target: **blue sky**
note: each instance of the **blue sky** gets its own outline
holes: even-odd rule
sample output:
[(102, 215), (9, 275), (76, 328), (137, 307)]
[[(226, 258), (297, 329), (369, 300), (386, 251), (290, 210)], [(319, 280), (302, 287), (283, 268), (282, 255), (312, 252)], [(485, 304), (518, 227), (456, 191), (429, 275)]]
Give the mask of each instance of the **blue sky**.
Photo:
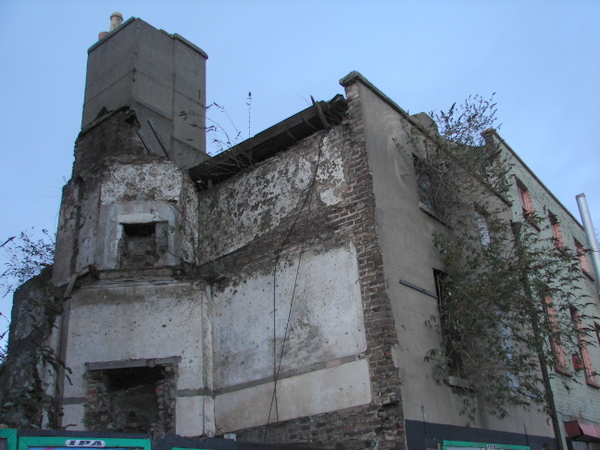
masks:
[[(244, 136), (255, 134), (308, 106), (311, 94), (316, 100), (328, 100), (343, 91), (337, 80), (356, 69), (404, 109), (412, 113), (444, 109), (474, 93), (488, 98), (495, 91), (502, 136), (567, 208), (579, 219), (575, 196), (583, 192), (587, 197), (595, 226), (600, 228), (600, 193), (598, 189), (600, 158), (597, 130), (600, 120), (600, 53), (600, 1), (384, 1), (329, 0), (275, 1), (121, 1), (0, 0), (0, 206), (0, 240), (32, 227), (55, 230), (62, 187), (70, 177), (74, 142), (80, 129), (88, 47), (96, 43), (99, 32), (108, 30), (111, 12), (120, 11), (126, 19), (135, 16), (170, 33), (178, 33), (207, 52), (207, 101), (221, 103)], [(10, 300), (0, 300), (0, 312), (10, 314)], [(247, 92), (252, 91), (251, 118), (248, 122)], [(218, 115), (214, 119), (229, 122)]]

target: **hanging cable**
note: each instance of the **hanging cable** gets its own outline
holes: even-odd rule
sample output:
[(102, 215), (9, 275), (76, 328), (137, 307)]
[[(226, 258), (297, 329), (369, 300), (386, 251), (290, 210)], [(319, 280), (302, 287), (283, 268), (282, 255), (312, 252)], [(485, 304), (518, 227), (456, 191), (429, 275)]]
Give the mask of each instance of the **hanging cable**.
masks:
[(316, 184), (316, 180), (321, 160), (325, 136), (323, 136), (319, 143), (315, 169), (303, 200), (293, 222), (281, 244), (276, 254), (273, 272), (273, 373), (274, 385), (263, 441), (266, 441), (268, 426), (271, 422), (271, 415), (275, 407), (275, 421), (279, 421), (277, 394), (277, 386), (282, 364), (285, 346), (287, 340), (292, 313), (300, 267), (304, 250), (305, 240), (301, 240), (300, 252), (292, 290), (289, 310), (280, 352), (279, 363), (277, 363), (276, 330), (276, 290), (277, 268), (283, 250), (286, 246), (291, 236), (304, 209), (307, 208), (307, 213), (310, 212), (312, 197)]

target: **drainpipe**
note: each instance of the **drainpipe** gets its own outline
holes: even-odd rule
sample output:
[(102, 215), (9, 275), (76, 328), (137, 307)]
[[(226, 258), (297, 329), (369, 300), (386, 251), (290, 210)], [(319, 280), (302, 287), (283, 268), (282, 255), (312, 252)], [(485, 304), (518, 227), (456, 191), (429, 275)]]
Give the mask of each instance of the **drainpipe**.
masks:
[(598, 277), (600, 277), (600, 251), (597, 240), (595, 235), (591, 217), (588, 207), (585, 195), (583, 193), (576, 196), (577, 201), (581, 216), (584, 230), (586, 235), (588, 247), (592, 249), (591, 257), (596, 277), (596, 287), (600, 293), (600, 289)]

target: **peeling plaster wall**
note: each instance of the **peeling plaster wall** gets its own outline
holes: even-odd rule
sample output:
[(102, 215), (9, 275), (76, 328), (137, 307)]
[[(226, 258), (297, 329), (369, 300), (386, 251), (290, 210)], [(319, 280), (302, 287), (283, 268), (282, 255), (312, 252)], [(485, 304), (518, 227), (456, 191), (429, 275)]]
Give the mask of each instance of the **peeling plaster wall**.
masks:
[[(192, 262), (196, 257), (194, 249), (197, 241), (197, 226), (195, 222), (197, 203), (191, 180), (169, 161), (155, 161), (143, 164), (111, 164), (93, 187), (83, 182), (71, 181), (65, 191), (59, 228), (56, 281), (59, 285), (66, 283), (70, 275), (91, 264), (99, 266), (102, 271), (118, 268), (119, 244), (122, 235), (121, 224), (163, 222), (168, 223), (168, 250), (155, 265), (162, 266), (177, 265), (181, 258)], [(66, 265), (71, 258), (76, 258), (74, 263)]]
[[(351, 242), (335, 247), (318, 245), (307, 249), (289, 248), (280, 256), (274, 280), (272, 260), (257, 259), (255, 266), (246, 268), (227, 282), (220, 282), (213, 292), (214, 304), (213, 317), (217, 427), (222, 432), (266, 424), (269, 414), (249, 415), (243, 412), (251, 403), (260, 402), (260, 410), (266, 413), (271, 395), (274, 351), (274, 310), (275, 314), (275, 350), (278, 366), (289, 314), (289, 331), (286, 337), (284, 355), (280, 368), (283, 386), (295, 386), (293, 392), (306, 392), (314, 388), (315, 378), (320, 379), (324, 388), (345, 393), (334, 400), (329, 396), (323, 395), (302, 402), (303, 406), (282, 413), (282, 420), (370, 403), (371, 398), (368, 365), (362, 358), (367, 346), (358, 271), (356, 249)], [(310, 151), (289, 150), (267, 161), (255, 169), (200, 195), (200, 259), (204, 261), (234, 253), (248, 244), (273, 232), (282, 237), (287, 230), (279, 228), (283, 221), (290, 222), (303, 204), (306, 209), (319, 210), (339, 206), (348, 183), (340, 142), (344, 131), (338, 128), (313, 137), (310, 142)], [(314, 182), (314, 193), (307, 207), (306, 194)], [(328, 364), (338, 365), (343, 362), (346, 370), (329, 368)], [(340, 376), (351, 369), (352, 375)]]
[[(196, 203), (190, 181), (166, 161), (143, 155), (111, 157), (95, 176), (95, 200), (77, 205), (82, 196), (73, 191), (66, 209), (78, 207), (97, 216), (98, 254), (103, 269), (115, 269), (120, 223), (164, 221), (178, 225), (183, 240), (193, 244), (197, 235), (198, 276), (211, 280), (213, 293), (204, 295), (202, 289), (167, 276), (150, 275), (164, 269), (102, 271), (99, 281), (87, 279), (79, 282), (72, 298), (68, 323), (67, 364), (74, 368), (74, 385), (66, 388), (63, 423), (81, 425), (87, 399), (85, 365), (116, 367), (163, 358), (177, 359), (176, 432), (189, 436), (234, 431), (250, 436), (265, 424), (276, 422), (286, 429), (270, 438), (270, 442), (298, 442), (298, 433), (308, 415), (328, 424), (310, 439), (330, 444), (340, 441), (385, 442), (388, 448), (403, 440), (402, 412), (397, 375), (389, 348), (396, 342), (382, 275), (382, 261), (375, 229), (372, 183), (361, 132), (360, 114), (350, 122), (316, 133), (261, 163), (200, 194)], [(277, 389), (278, 408), (268, 417), (273, 388), (273, 354), (279, 360), (293, 294), (294, 298)], [(174, 252), (182, 254), (187, 247), (175, 237)], [(185, 309), (190, 303), (203, 305), (201, 314)], [(75, 221), (70, 230), (81, 230)]]
[(213, 190), (207, 191), (201, 194), (199, 204), (200, 235), (199, 239), (200, 249), (199, 254), (201, 263), (230, 253), (240, 248), (257, 238), (273, 230), (297, 207), (302, 199), (302, 193), (308, 188), (318, 162), (317, 185), (318, 200), (329, 206), (337, 205), (341, 200), (341, 194), (347, 183), (343, 161), (343, 150), (338, 144), (341, 131), (336, 128), (329, 133), (321, 135), (316, 143), (322, 150), (321, 156), (291, 151), (267, 161), (258, 167)]
[[(200, 194), (200, 219), (207, 222), (206, 231), (210, 231), (201, 246), (216, 258), (208, 265), (216, 276), (215, 309), (224, 311), (222, 318), (215, 314), (215, 355), (225, 352), (221, 361), (215, 365), (215, 417), (218, 432), (235, 430), (239, 439), (253, 442), (316, 443), (321, 446), (404, 448), (404, 431), (398, 372), (393, 364), (391, 350), (397, 341), (384, 278), (380, 247), (375, 226), (375, 203), (371, 175), (365, 148), (361, 107), (353, 93), (349, 96), (347, 121), (341, 125), (312, 135), (255, 168)], [(273, 339), (280, 350), (289, 308), (289, 298), (300, 254), (302, 256), (290, 322), (290, 330), (277, 386), (277, 396), (273, 398)], [(258, 198), (246, 203), (238, 200), (260, 194), (263, 188), (261, 181), (268, 178), (266, 201), (280, 207), (269, 211)], [(273, 276), (275, 265), (276, 305), (273, 325)], [(314, 186), (306, 178), (308, 165), (315, 174)], [(231, 369), (219, 374), (222, 363)], [(227, 320), (223, 327), (216, 326), (221, 320)]]
[(155, 265), (161, 266), (178, 264), (180, 256), (189, 261), (195, 258), (191, 250), (196, 240), (196, 227), (190, 225), (191, 218), (196, 216), (196, 197), (188, 177), (170, 162), (164, 161), (144, 164), (111, 165), (105, 173), (101, 189), (99, 235), (105, 237), (97, 249), (97, 262), (103, 270), (117, 267), (118, 249), (122, 231), (120, 224), (133, 223), (168, 222), (168, 250)]
[(196, 260), (197, 229), (197, 200), (193, 184), (186, 172), (177, 168), (171, 161), (148, 154), (137, 133), (139, 126), (135, 113), (126, 108), (106, 114), (80, 133), (75, 150), (76, 157), (72, 178), (64, 189), (57, 236), (56, 261), (53, 281), (59, 285), (66, 284), (71, 276), (89, 265), (97, 265), (102, 271), (118, 268), (118, 248), (123, 230), (121, 224), (160, 222), (168, 224), (168, 251), (157, 260), (155, 266), (175, 265), (180, 263), (182, 259), (190, 262)]
[(101, 204), (106, 205), (129, 200), (159, 200), (167, 202), (178, 202), (183, 180), (182, 172), (175, 167), (172, 163), (165, 161), (148, 164), (119, 164), (110, 166), (104, 175), (105, 179), (101, 187)]
[[(377, 442), (390, 448), (403, 441), (398, 380), (389, 349), (395, 340), (385, 293), (380, 254), (376, 237), (371, 179), (361, 139), (361, 120), (355, 120), (313, 135), (258, 165), (199, 194), (200, 259), (215, 281), (213, 323), (215, 366), (215, 416), (217, 433), (235, 431), (242, 440), (266, 442), (317, 442), (329, 445), (342, 442), (358, 446), (365, 442)], [(289, 313), (290, 321), (274, 398), (273, 367), (278, 368)], [(307, 436), (305, 422), (314, 420), (321, 425)], [(295, 302), (290, 313), (291, 296)]]

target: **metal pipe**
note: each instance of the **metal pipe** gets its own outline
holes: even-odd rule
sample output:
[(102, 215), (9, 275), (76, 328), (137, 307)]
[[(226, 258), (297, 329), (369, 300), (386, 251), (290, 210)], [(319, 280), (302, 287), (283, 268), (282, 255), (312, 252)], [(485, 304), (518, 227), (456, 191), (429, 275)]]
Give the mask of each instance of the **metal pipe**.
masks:
[(591, 250), (591, 257), (596, 277), (596, 286), (600, 293), (600, 280), (597, 278), (600, 277), (600, 251), (595, 234), (591, 217), (585, 196), (583, 193), (576, 196), (576, 198), (580, 212), (587, 241), (588, 246)]

